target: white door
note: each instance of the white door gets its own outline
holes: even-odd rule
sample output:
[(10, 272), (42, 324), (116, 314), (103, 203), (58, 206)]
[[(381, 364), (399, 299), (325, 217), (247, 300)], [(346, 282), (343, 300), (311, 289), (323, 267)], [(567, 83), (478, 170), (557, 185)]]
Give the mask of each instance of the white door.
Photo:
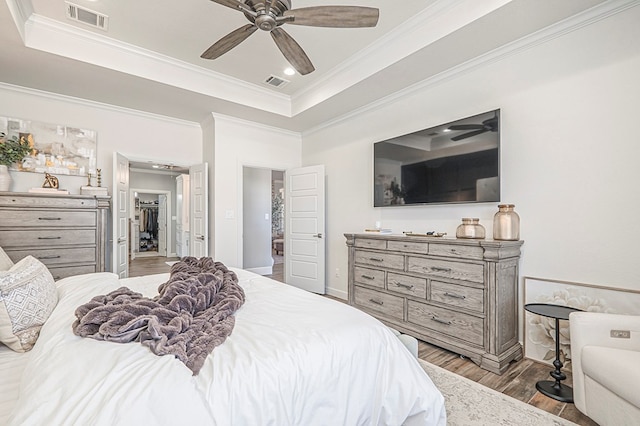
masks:
[(120, 278), (124, 278), (128, 277), (128, 222), (129, 218), (128, 209), (129, 175), (129, 162), (127, 158), (116, 152), (114, 154), (114, 182), (115, 194), (113, 202), (114, 216), (115, 221), (114, 226), (114, 243), (113, 270)]
[(285, 174), (286, 178), (285, 190), (286, 196), (285, 258), (286, 283), (319, 294), (325, 294), (325, 217), (324, 166), (320, 165), (287, 170)]
[(167, 257), (167, 194), (159, 194), (158, 197), (158, 255)]
[(190, 188), (190, 214), (189, 216), (190, 230), (189, 255), (198, 258), (208, 256), (209, 239), (208, 236), (208, 180), (207, 163), (191, 166), (189, 174)]

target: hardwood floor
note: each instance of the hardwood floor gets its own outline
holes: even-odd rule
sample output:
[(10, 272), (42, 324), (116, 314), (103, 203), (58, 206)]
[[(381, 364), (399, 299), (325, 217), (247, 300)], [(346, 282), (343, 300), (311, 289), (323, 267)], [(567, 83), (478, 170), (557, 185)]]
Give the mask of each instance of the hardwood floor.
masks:
[(134, 277), (153, 274), (164, 273), (168, 273), (170, 270), (170, 266), (164, 263), (170, 261), (176, 261), (180, 259), (177, 257), (167, 257), (157, 256), (155, 257), (138, 257), (133, 260), (129, 259), (129, 277)]
[[(534, 384), (539, 380), (550, 380), (549, 373), (552, 369), (551, 366), (526, 359), (511, 363), (507, 371), (501, 375), (494, 374), (479, 367), (469, 359), (425, 342), (419, 341), (419, 358), (479, 383), (490, 388), (582, 426), (597, 426), (597, 424), (577, 410), (573, 404), (563, 403), (556, 401), (537, 392)], [(150, 258), (139, 258), (130, 262), (130, 277), (167, 272), (170, 267), (164, 262), (178, 260), (178, 258), (154, 257)], [(284, 264), (276, 260), (273, 270), (273, 274), (267, 276), (277, 281), (284, 282)], [(566, 371), (567, 377), (565, 383), (571, 384), (572, 380), (570, 372)], [(345, 303), (343, 299), (332, 299)]]
[[(598, 426), (592, 420), (577, 410), (573, 404), (558, 402), (539, 393), (535, 387), (535, 383), (540, 380), (551, 380), (549, 373), (554, 367), (527, 359), (523, 359), (516, 362), (512, 362), (507, 371), (501, 375), (494, 374), (479, 367), (469, 359), (433, 345), (419, 341), (419, 358), (441, 367), (507, 395), (582, 426)], [(569, 384), (573, 381), (570, 372), (566, 372), (567, 378), (565, 383)]]

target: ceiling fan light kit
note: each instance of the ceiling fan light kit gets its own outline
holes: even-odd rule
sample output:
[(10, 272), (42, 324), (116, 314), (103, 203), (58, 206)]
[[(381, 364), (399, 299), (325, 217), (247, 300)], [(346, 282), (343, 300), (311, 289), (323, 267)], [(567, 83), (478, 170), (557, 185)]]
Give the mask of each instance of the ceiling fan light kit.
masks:
[(236, 29), (219, 40), (202, 53), (201, 58), (206, 59), (216, 59), (231, 50), (245, 40), (258, 29), (269, 32), (277, 46), (287, 60), (297, 72), (303, 75), (309, 74), (315, 69), (311, 61), (298, 43), (281, 27), (284, 23), (306, 26), (340, 28), (353, 28), (376, 27), (379, 17), (379, 12), (377, 8), (353, 6), (315, 6), (296, 9), (291, 9), (291, 0), (265, 0), (261, 1), (249, 0), (211, 0), (216, 3), (242, 12), (251, 23)]

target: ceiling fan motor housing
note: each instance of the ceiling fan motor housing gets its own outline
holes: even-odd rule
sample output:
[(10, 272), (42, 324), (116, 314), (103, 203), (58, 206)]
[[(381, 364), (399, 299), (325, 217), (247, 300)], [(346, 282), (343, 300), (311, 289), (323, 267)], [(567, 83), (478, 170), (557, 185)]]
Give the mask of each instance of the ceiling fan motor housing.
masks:
[(268, 14), (266, 11), (266, 6), (264, 1), (246, 0), (244, 3), (257, 13), (258, 17), (254, 17), (245, 11), (244, 13), (248, 20), (254, 23), (260, 29), (267, 32), (271, 31), (278, 26), (283, 24), (276, 21), (276, 17), (282, 16), (283, 13), (291, 8), (291, 2), (288, 0), (273, 0)]

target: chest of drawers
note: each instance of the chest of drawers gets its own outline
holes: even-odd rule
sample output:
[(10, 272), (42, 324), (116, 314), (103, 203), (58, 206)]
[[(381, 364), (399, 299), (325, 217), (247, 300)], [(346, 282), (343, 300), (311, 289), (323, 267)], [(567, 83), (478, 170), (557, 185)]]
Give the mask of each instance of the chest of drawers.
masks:
[(47, 266), (56, 280), (70, 275), (106, 271), (106, 236), (109, 207), (109, 197), (102, 197), (79, 195), (57, 195), (21, 193), (0, 193), (0, 245), (12, 260), (16, 262), (29, 255), (36, 257)]
[(483, 368), (499, 374), (505, 371), (510, 361), (522, 358), (522, 349), (518, 339), (518, 263), (522, 241), (467, 240), (397, 235), (357, 234), (345, 234), (349, 253), (349, 303), (405, 333), (468, 357)]

